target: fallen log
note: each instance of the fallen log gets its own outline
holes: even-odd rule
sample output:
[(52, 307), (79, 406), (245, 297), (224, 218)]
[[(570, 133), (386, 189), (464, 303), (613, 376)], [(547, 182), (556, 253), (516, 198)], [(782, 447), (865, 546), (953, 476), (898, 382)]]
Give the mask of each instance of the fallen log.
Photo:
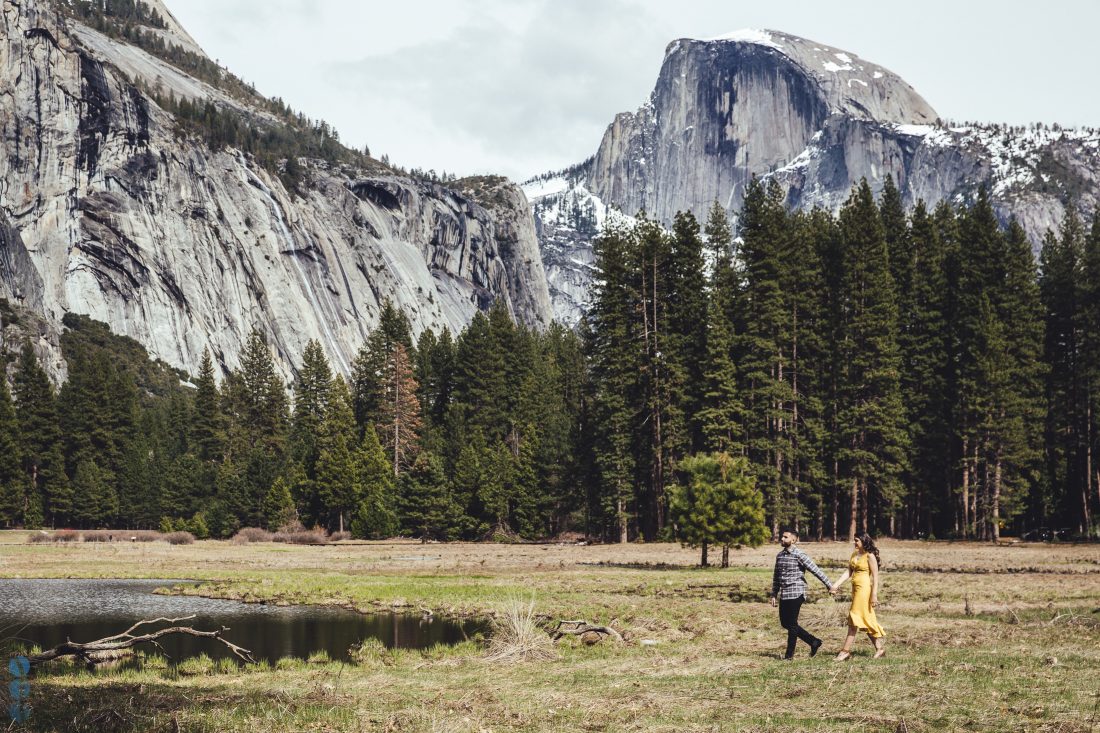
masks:
[(565, 636), (579, 636), (587, 643), (593, 644), (599, 642), (605, 637), (610, 637), (620, 642), (624, 642), (622, 635), (617, 631), (607, 626), (595, 625), (583, 620), (559, 620), (557, 625), (550, 634), (555, 642)]
[(228, 648), (238, 659), (250, 664), (255, 664), (256, 660), (251, 651), (234, 644), (223, 637), (223, 633), (229, 631), (228, 626), (212, 631), (203, 631), (187, 626), (172, 626), (142, 633), (136, 633), (141, 627), (159, 623), (175, 624), (195, 618), (193, 615), (174, 619), (161, 618), (139, 621), (128, 629), (116, 635), (89, 642), (80, 643), (69, 640), (52, 648), (26, 657), (32, 668), (42, 664), (62, 657), (71, 656), (83, 662), (90, 669), (94, 669), (97, 664), (116, 658), (121, 651), (143, 643), (150, 643), (162, 649), (157, 641), (164, 637), (175, 634), (181, 634), (214, 639)]

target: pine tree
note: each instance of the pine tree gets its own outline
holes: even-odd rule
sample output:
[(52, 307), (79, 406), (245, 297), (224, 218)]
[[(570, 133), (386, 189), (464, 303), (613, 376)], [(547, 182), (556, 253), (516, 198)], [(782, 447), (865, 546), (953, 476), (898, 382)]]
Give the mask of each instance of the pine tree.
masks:
[(246, 344), (240, 369), (241, 404), (240, 424), (248, 448), (259, 449), (275, 457), (280, 457), (285, 449), (288, 418), (288, 402), (285, 387), (277, 373), (264, 336), (257, 330), (252, 330)]
[(224, 451), (225, 435), (224, 417), (221, 410), (221, 399), (215, 377), (212, 361), (208, 350), (204, 350), (196, 385), (194, 400), (194, 423), (192, 431), (196, 449), (201, 460), (215, 462), (221, 459)]
[(708, 354), (707, 349), (708, 300), (704, 246), (697, 221), (692, 214), (680, 212), (674, 219), (669, 266), (669, 287), (668, 300), (670, 337), (668, 341), (672, 367), (675, 373), (678, 410), (685, 415), (686, 423), (685, 449), (689, 452), (702, 451), (705, 438), (700, 414), (703, 408), (705, 387), (704, 370)]
[(21, 440), (18, 423), (3, 368), (0, 365), (0, 523), (9, 528), (23, 520), (25, 508), (25, 491), (26, 479), (22, 469), (21, 454)]
[(1080, 385), (1079, 302), (1084, 230), (1072, 208), (1067, 210), (1060, 237), (1048, 232), (1041, 254), (1041, 296), (1044, 310), (1045, 330), (1044, 360), (1049, 367), (1046, 389), (1047, 402), (1045, 479), (1050, 491), (1040, 512), (1043, 517), (1076, 522), (1082, 530), (1086, 527), (1087, 505), (1083, 499), (1085, 483), (1080, 469), (1085, 463), (1081, 437), (1082, 419)]
[(918, 533), (933, 534), (936, 522), (943, 523), (942, 508), (951, 493), (951, 413), (953, 402), (948, 390), (949, 366), (952, 362), (951, 325), (948, 320), (948, 302), (949, 288), (946, 267), (947, 252), (934, 220), (921, 200), (912, 213), (910, 240), (912, 244), (912, 278), (910, 310), (905, 317), (907, 325), (899, 331), (899, 345), (902, 361), (901, 388), (907, 411), (908, 430), (911, 437), (909, 487), (906, 510), (908, 533), (912, 536)]
[[(770, 532), (766, 524), (762, 495), (755, 490), (754, 479), (748, 469), (745, 459), (733, 459), (727, 453), (693, 455), (684, 459), (681, 465), (685, 480), (674, 487), (670, 495), (670, 515), (676, 527), (678, 536), (685, 545), (701, 548), (701, 565), (705, 567), (709, 564), (708, 552), (711, 544), (720, 545), (726, 550), (733, 544), (755, 546), (762, 544), (769, 538)], [(728, 567), (728, 552), (724, 552), (722, 567)]]
[(368, 425), (377, 423), (383, 395), (383, 375), (387, 358), (396, 345), (400, 344), (410, 356), (414, 355), (410, 325), (406, 316), (387, 299), (382, 306), (378, 325), (371, 333), (354, 360), (350, 387), (353, 395), (353, 407), (356, 421), (362, 433)]
[(391, 466), (373, 428), (367, 427), (359, 454), (359, 481), (362, 488), (361, 498), (350, 529), (356, 538), (383, 539), (394, 536), (398, 531), (396, 488)]
[(332, 384), (332, 373), (323, 349), (317, 341), (309, 340), (303, 353), (303, 360), (295, 384), (291, 436), (294, 458), (304, 465), (307, 475), (311, 473), (317, 456), (317, 446)]
[(440, 458), (422, 450), (417, 456), (413, 464), (399, 479), (399, 514), (402, 530), (411, 536), (426, 540), (432, 539), (441, 540), (451, 539), (457, 512), (449, 492)]
[(877, 517), (893, 519), (900, 493), (899, 476), (904, 469), (906, 444), (899, 381), (899, 359), (896, 338), (897, 312), (884, 232), (869, 185), (864, 179), (853, 191), (840, 213), (844, 274), (842, 289), (845, 299), (844, 341), (841, 348), (845, 372), (842, 377), (838, 422), (840, 453), (843, 474), (850, 486), (849, 519), (849, 538), (858, 531), (879, 533), (892, 527), (877, 527)]
[(26, 508), (24, 512), (24, 527), (27, 529), (41, 529), (45, 523), (45, 515), (41, 495), (32, 487), (27, 494)]
[(1080, 347), (1082, 371), (1081, 381), (1084, 394), (1085, 464), (1085, 489), (1089, 497), (1094, 497), (1093, 507), (1100, 512), (1100, 211), (1094, 214), (1089, 237), (1086, 241), (1081, 269), (1078, 316), (1078, 329), (1082, 339)]
[(1043, 313), (1036, 265), (1027, 235), (1014, 219), (1004, 237), (1003, 266), (1003, 281), (994, 290), (999, 306), (998, 316), (1003, 332), (1004, 345), (1003, 360), (1005, 370), (1001, 379), (990, 378), (989, 383), (994, 387), (989, 414), (990, 451), (987, 457), (990, 467), (988, 539), (997, 542), (1003, 520), (1012, 518), (1024, 508), (1029, 487), (1039, 485), (1041, 457), (1041, 436), (1036, 427), (1041, 424), (1044, 413), (1042, 394), (1046, 369), (1042, 362), (1043, 340)]
[(636, 463), (632, 447), (635, 429), (634, 402), (638, 389), (637, 365), (640, 361), (634, 324), (635, 289), (627, 263), (635, 246), (633, 230), (622, 225), (610, 224), (593, 243), (598, 276), (595, 280), (593, 302), (588, 318), (586, 350), (592, 375), (593, 460), (598, 483), (590, 502), (592, 512), (606, 534), (621, 542), (627, 542), (630, 521), (634, 510), (634, 478)]
[(379, 407), (379, 418), (376, 425), (381, 437), (381, 441), (391, 461), (392, 473), (396, 477), (411, 464), (419, 448), (419, 433), (421, 428), (420, 405), (416, 395), (418, 386), (412, 373), (408, 352), (403, 344), (397, 342), (388, 355), (384, 365), (382, 401)]
[(786, 395), (782, 433), (786, 440), (784, 451), (783, 484), (788, 487), (790, 508), (786, 511), (785, 521), (792, 524), (797, 531), (803, 531), (803, 523), (811, 510), (820, 537), (823, 531), (825, 502), (823, 487), (825, 476), (823, 462), (825, 409), (822, 386), (826, 381), (822, 367), (827, 355), (825, 333), (828, 328), (825, 266), (821, 260), (821, 249), (832, 235), (830, 222), (823, 221), (823, 211), (812, 214), (794, 214), (789, 219), (787, 245), (783, 255), (785, 265), (781, 274), (782, 287), (785, 293), (785, 319), (779, 341), (785, 364), (781, 371)]
[(65, 472), (63, 445), (55, 393), (46, 374), (39, 365), (32, 347), (27, 342), (22, 349), (14, 376), (14, 393), (17, 418), (22, 445), (23, 470), (29, 479), (28, 496), (41, 502), (43, 520), (55, 525), (63, 525), (72, 520), (73, 502), (72, 490)]
[(323, 512), (322, 516), (327, 526), (343, 532), (346, 522), (356, 512), (363, 497), (355, 422), (351, 404), (352, 398), (345, 382), (339, 376), (334, 380), (328, 401), (321, 440), (319, 444), (320, 452), (316, 465), (316, 490)]
[(93, 527), (109, 525), (118, 512), (118, 498), (113, 487), (109, 483), (107, 474), (92, 460), (87, 459), (78, 463), (73, 481), (73, 488), (77, 498), (74, 504), (73, 519), (83, 527)]
[(789, 459), (788, 412), (792, 398), (788, 382), (789, 353), (784, 352), (789, 320), (789, 297), (784, 291), (785, 266), (784, 255), (789, 245), (790, 227), (781, 189), (773, 179), (767, 189), (754, 177), (747, 188), (740, 223), (741, 244), (740, 249), (745, 281), (741, 317), (744, 326), (738, 363), (742, 381), (741, 392), (748, 418), (745, 429), (745, 442), (751, 467), (757, 472), (757, 486), (765, 492), (773, 534), (777, 534), (781, 523), (788, 522), (793, 509), (788, 464)]
[(279, 476), (272, 484), (264, 500), (263, 510), (266, 527), (272, 530), (276, 530), (292, 523), (298, 519), (298, 514), (289, 487), (288, 480), (283, 476)]
[(646, 539), (653, 540), (666, 525), (667, 504), (666, 487), (671, 482), (676, 459), (688, 445), (687, 417), (683, 411), (686, 377), (674, 356), (676, 334), (671, 322), (672, 262), (673, 239), (656, 221), (640, 216), (636, 225), (634, 257), (631, 263), (637, 301), (633, 308), (634, 329), (642, 344), (639, 367), (638, 398), (642, 416), (635, 449), (637, 472), (636, 480), (639, 529)]

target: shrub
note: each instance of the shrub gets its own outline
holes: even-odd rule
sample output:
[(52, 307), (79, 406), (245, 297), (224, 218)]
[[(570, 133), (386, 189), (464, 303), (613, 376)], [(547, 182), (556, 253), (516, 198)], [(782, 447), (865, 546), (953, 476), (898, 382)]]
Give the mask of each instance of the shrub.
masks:
[(74, 542), (79, 539), (80, 535), (76, 530), (58, 530), (53, 533), (52, 537), (54, 542)]
[(208, 539), (210, 536), (210, 532), (206, 523), (204, 515), (200, 512), (196, 512), (187, 524), (187, 530), (194, 534), (197, 539)]
[(29, 543), (49, 543), (54, 541), (54, 539), (50, 534), (39, 531), (28, 536), (27, 541)]
[(239, 544), (254, 542), (268, 542), (272, 541), (273, 536), (271, 532), (257, 527), (246, 527), (239, 530), (233, 537), (233, 541)]
[(122, 539), (119, 533), (105, 530), (90, 530), (82, 533), (83, 542), (88, 542), (103, 543), (115, 541)]
[(301, 531), (291, 532), (281, 531), (274, 534), (273, 541), (279, 543), (310, 545), (319, 545), (324, 544), (329, 540), (322, 530), (303, 530)]
[(175, 545), (193, 544), (195, 541), (195, 536), (189, 532), (172, 532), (164, 535), (163, 539), (170, 544)]
[(174, 520), (170, 517), (164, 516), (160, 519), (159, 526), (159, 531), (163, 534), (170, 534), (176, 530), (176, 526)]
[(341, 532), (335, 532), (329, 536), (329, 542), (335, 542), (352, 539), (352, 533), (345, 531)]
[(123, 534), (128, 536), (129, 541), (140, 542), (152, 542), (161, 539), (162, 536), (160, 532), (153, 530), (139, 530)]

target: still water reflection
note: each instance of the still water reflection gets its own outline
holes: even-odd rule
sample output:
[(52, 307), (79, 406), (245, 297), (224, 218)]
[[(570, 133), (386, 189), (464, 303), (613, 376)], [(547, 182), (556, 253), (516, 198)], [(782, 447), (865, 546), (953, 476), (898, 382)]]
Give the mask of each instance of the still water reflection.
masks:
[[(165, 617), (197, 616), (185, 623), (202, 630), (230, 627), (224, 638), (252, 651), (257, 658), (273, 661), (286, 656), (303, 658), (323, 650), (334, 660), (347, 660), (349, 648), (369, 638), (379, 639), (385, 646), (416, 649), (439, 644), (454, 644), (487, 629), (483, 623), (475, 621), (457, 622), (391, 614), (364, 615), (345, 610), (310, 606), (283, 607), (195, 597), (159, 595), (152, 591), (189, 581), (169, 580), (80, 580), (0, 579), (0, 637), (17, 637), (47, 649), (66, 640), (85, 642), (120, 633), (138, 620)], [(160, 640), (166, 654), (175, 661), (205, 653), (214, 658), (232, 657), (228, 649), (214, 640), (178, 635)]]

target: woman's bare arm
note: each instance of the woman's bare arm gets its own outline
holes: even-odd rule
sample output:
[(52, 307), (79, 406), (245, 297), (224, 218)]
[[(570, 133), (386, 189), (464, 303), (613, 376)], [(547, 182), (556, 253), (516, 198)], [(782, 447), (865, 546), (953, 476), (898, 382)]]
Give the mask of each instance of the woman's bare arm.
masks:
[(833, 592), (835, 592), (840, 586), (842, 584), (850, 578), (851, 574), (850, 569), (846, 569), (842, 575), (838, 580), (833, 583)]
[(874, 554), (869, 554), (868, 557), (869, 568), (872, 580), (871, 605), (873, 607), (877, 606), (878, 602), (879, 576), (879, 572), (878, 561)]

